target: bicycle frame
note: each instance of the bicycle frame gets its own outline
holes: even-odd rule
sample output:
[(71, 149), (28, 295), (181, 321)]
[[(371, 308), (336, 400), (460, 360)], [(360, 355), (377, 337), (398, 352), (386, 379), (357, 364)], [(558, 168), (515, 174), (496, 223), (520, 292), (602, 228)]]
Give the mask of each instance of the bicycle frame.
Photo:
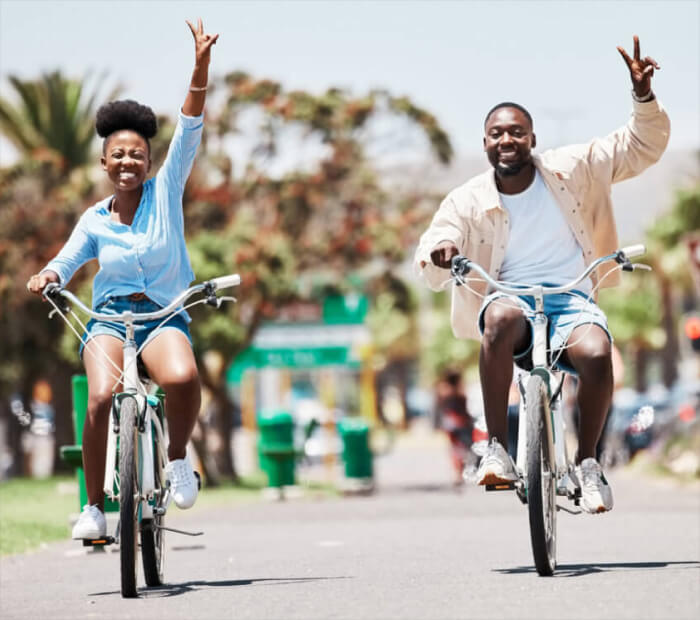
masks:
[[(115, 395), (113, 402), (113, 424), (108, 435), (104, 482), (103, 488), (106, 495), (113, 500), (117, 499), (114, 492), (116, 468), (117, 440), (119, 436), (118, 415), (118, 408), (125, 396), (136, 399), (139, 416), (139, 446), (141, 471), (139, 473), (141, 495), (138, 499), (141, 504), (142, 518), (153, 518), (153, 509), (151, 502), (155, 489), (154, 470), (150, 467), (144, 467), (143, 463), (152, 464), (154, 445), (160, 453), (162, 462), (167, 462), (167, 449), (164, 430), (160, 420), (155, 413), (154, 408), (142, 386), (137, 367), (137, 349), (134, 337), (134, 324), (128, 313), (124, 313), (126, 337), (123, 347), (124, 372), (122, 381), (124, 392)], [(156, 433), (156, 442), (153, 441), (153, 428)], [(169, 503), (166, 499), (165, 509)]]
[[(544, 292), (534, 294), (535, 302), (535, 310), (531, 322), (533, 329), (533, 342), (532, 351), (533, 369), (524, 377), (528, 379), (534, 374), (540, 375), (544, 381), (551, 399), (552, 387), (555, 381), (554, 372), (548, 367), (547, 350), (547, 342), (548, 320), (544, 313)], [(573, 469), (568, 453), (565, 438), (565, 426), (558, 398), (550, 402), (550, 415), (545, 419), (546, 431), (549, 445), (555, 449), (549, 451), (551, 470), (556, 472), (557, 482)], [(527, 438), (527, 418), (525, 408), (526, 403), (524, 397), (520, 400), (520, 407), (518, 423), (518, 439), (516, 464), (523, 477), (527, 476), (526, 442)], [(558, 494), (565, 494), (565, 486), (560, 489), (558, 484)], [(523, 378), (521, 376), (521, 388), (527, 388)], [(526, 389), (521, 389), (521, 394), (525, 395)]]

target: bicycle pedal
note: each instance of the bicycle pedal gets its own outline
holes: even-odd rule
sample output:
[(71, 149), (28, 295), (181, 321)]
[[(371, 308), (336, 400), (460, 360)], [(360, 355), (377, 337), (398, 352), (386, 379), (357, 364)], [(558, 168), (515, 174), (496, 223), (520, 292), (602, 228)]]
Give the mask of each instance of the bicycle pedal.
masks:
[(485, 485), (485, 491), (504, 491), (515, 490), (516, 486), (515, 482), (506, 482), (508, 483), (490, 484)]
[(115, 538), (111, 536), (107, 536), (102, 538), (96, 539), (83, 539), (82, 542), (84, 547), (102, 547), (110, 545), (115, 543)]

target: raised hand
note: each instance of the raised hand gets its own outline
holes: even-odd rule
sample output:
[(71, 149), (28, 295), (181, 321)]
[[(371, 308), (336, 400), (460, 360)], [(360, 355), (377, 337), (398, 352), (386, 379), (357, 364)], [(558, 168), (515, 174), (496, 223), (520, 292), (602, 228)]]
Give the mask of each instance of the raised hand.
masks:
[(219, 36), (218, 34), (213, 35), (204, 33), (203, 26), (201, 18), (198, 18), (196, 29), (188, 19), (186, 22), (190, 29), (194, 38), (195, 44), (196, 64), (199, 65), (204, 63), (208, 64), (210, 60), (211, 47), (215, 44)]
[(640, 50), (639, 39), (637, 35), (633, 36), (634, 46), (633, 58), (631, 58), (621, 46), (617, 47), (629, 69), (634, 91), (637, 96), (641, 98), (649, 94), (651, 90), (651, 79), (655, 69), (659, 71), (660, 67), (654, 59), (648, 56), (642, 59), (640, 56)]

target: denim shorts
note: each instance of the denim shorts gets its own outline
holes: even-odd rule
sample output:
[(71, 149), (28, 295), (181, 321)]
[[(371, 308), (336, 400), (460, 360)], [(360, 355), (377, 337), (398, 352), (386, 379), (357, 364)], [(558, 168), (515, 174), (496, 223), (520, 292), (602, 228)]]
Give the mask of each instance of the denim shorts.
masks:
[[(549, 342), (548, 347), (551, 352), (557, 352), (565, 346), (573, 330), (578, 326), (590, 324), (599, 326), (607, 335), (612, 344), (613, 340), (608, 327), (605, 315), (599, 307), (582, 292), (575, 290), (568, 293), (544, 295), (544, 312), (548, 320), (549, 332), (548, 336)], [(521, 308), (531, 327), (529, 344), (523, 351), (514, 353), (514, 360), (517, 365), (526, 369), (531, 369), (531, 352), (533, 340), (532, 319), (534, 315), (535, 300), (533, 296), (512, 296), (498, 291), (486, 296), (479, 312), (478, 321), (479, 330), (482, 335), (484, 330), (484, 315), (488, 305), (498, 299), (508, 299), (517, 303)], [(576, 374), (574, 370), (559, 359), (555, 366), (572, 374)]]
[[(182, 332), (192, 344), (187, 322), (182, 312), (172, 316), (162, 326), (163, 318), (145, 322), (138, 322), (134, 324), (134, 338), (139, 349), (144, 342), (151, 340), (167, 329), (176, 329)], [(110, 297), (96, 308), (95, 312), (105, 314), (119, 314), (128, 310), (134, 313), (147, 313), (159, 311), (162, 307), (151, 300), (146, 298), (137, 301), (131, 300), (127, 295)], [(110, 335), (122, 341), (126, 341), (126, 330), (124, 324), (92, 319), (86, 324), (86, 331), (83, 335), (79, 351), (81, 358), (86, 343), (97, 335)]]

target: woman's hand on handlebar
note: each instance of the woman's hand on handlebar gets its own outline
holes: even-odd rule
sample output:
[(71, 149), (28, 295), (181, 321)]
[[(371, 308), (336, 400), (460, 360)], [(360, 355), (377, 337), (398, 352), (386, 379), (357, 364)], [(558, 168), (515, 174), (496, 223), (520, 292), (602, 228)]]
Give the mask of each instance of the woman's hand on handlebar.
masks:
[(26, 285), (28, 291), (41, 296), (44, 289), (49, 283), (60, 284), (60, 277), (53, 271), (47, 270), (38, 274), (32, 275)]

